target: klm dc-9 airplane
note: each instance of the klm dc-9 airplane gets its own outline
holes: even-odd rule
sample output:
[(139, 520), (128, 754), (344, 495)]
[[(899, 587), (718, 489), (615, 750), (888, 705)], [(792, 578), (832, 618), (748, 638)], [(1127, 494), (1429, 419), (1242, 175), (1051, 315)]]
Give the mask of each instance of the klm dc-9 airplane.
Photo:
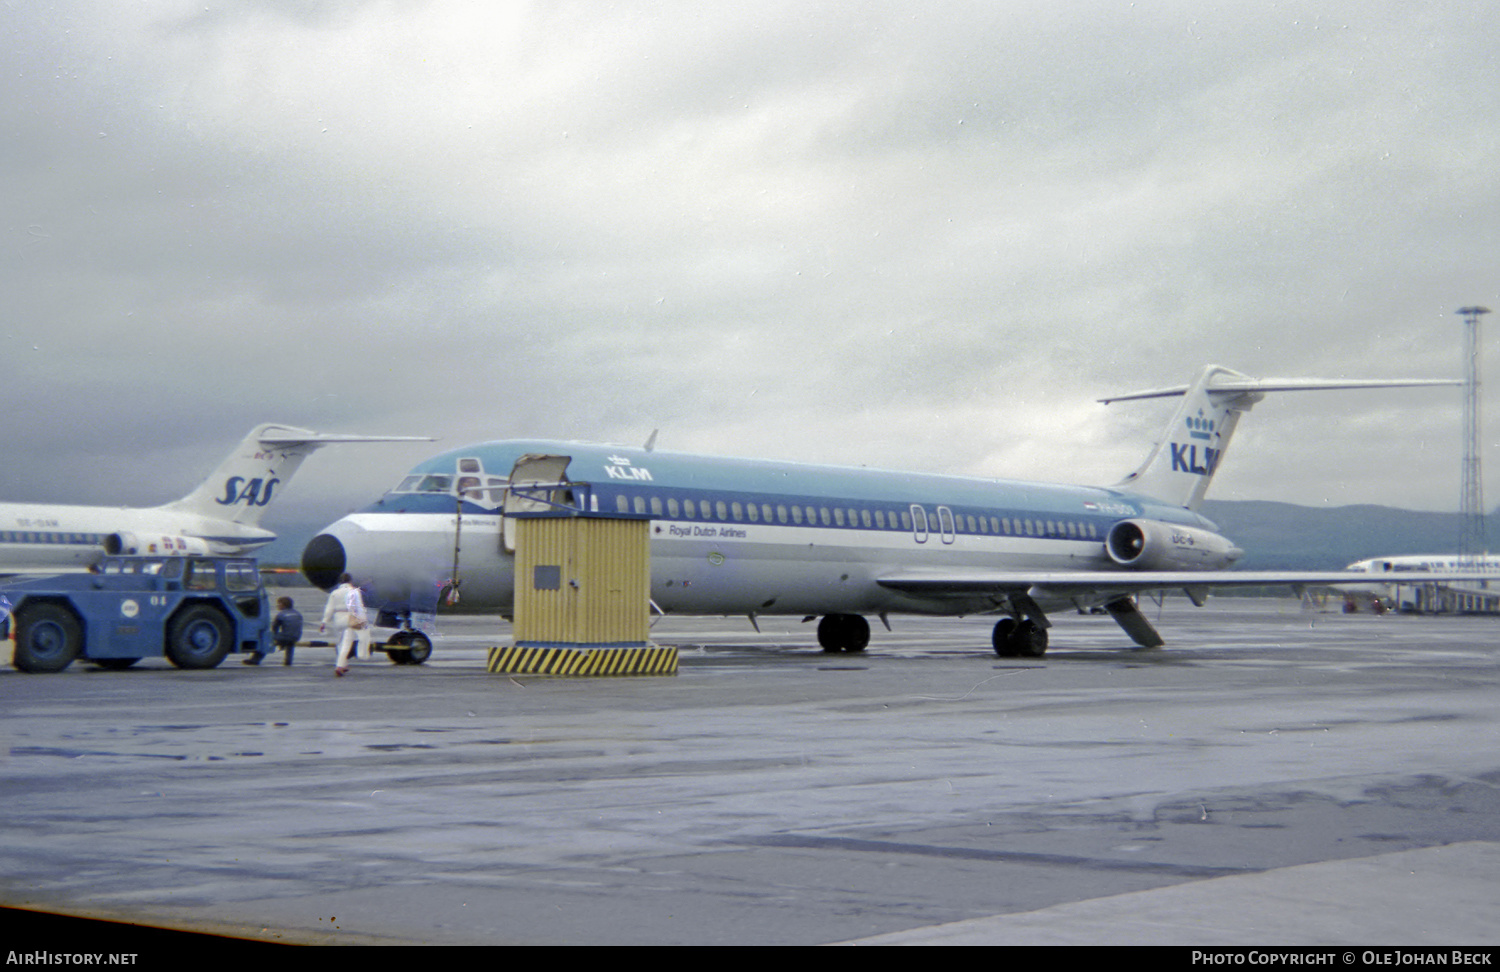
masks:
[(482, 443), (439, 455), (417, 466), (379, 501), (336, 522), (308, 543), (302, 559), (303, 574), (326, 591), (348, 570), (365, 588), (388, 624), (461, 598), (464, 607), (510, 613), (513, 594), (514, 513), (536, 508), (539, 491), (558, 503), (651, 518), (652, 605), (668, 614), (820, 617), (817, 641), (827, 651), (862, 651), (871, 640), (868, 616), (917, 615), (998, 615), (991, 642), (1000, 656), (1039, 656), (1047, 649), (1050, 610), (1103, 608), (1140, 647), (1159, 647), (1164, 641), (1135, 603), (1141, 592), (1182, 588), (1199, 605), (1208, 589), (1225, 586), (1331, 584), (1348, 574), (1228, 571), (1243, 552), (1197, 511), (1242, 414), (1272, 391), (1455, 384), (1449, 381), (1260, 380), (1211, 365), (1190, 385), (1119, 396), (1113, 400), (1183, 396), (1165, 434), (1138, 470), (1111, 488), (967, 478), (661, 452), (646, 448), (525, 440)]

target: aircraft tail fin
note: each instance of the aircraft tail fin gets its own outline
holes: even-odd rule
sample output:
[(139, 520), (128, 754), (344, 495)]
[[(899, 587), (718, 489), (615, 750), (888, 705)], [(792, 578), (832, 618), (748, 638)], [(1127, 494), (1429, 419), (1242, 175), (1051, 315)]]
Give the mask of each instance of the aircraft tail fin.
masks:
[(326, 434), (268, 422), (253, 429), (234, 450), (192, 493), (162, 508), (176, 512), (192, 513), (254, 526), (309, 454), (325, 445), (343, 443), (410, 441), (431, 441), (430, 437), (402, 437)]
[(1270, 392), (1459, 385), (1457, 380), (1418, 380), (1256, 379), (1220, 366), (1210, 365), (1189, 385), (1132, 393), (1100, 399), (1103, 403), (1151, 398), (1183, 396), (1183, 401), (1171, 419), (1164, 434), (1140, 467), (1115, 486), (1170, 502), (1195, 510), (1200, 506), (1241, 417)]

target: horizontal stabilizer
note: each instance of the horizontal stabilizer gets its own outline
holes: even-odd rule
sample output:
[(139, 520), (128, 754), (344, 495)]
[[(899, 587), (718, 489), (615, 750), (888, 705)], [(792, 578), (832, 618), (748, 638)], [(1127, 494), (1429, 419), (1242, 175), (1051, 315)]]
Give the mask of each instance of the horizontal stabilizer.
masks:
[[(1435, 386), (1454, 386), (1462, 384), (1461, 380), (1432, 379), (1380, 380), (1306, 379), (1258, 379), (1243, 377), (1228, 378), (1217, 376), (1204, 389), (1211, 394), (1234, 394), (1297, 391), (1365, 389)], [(1098, 399), (1102, 403), (1182, 396), (1192, 388), (1189, 384), (1125, 394)]]
[(258, 442), (270, 446), (289, 447), (301, 445), (318, 446), (332, 444), (357, 443), (435, 441), (435, 437), (423, 436), (377, 436), (313, 432), (308, 430), (278, 425), (261, 426), (258, 432)]

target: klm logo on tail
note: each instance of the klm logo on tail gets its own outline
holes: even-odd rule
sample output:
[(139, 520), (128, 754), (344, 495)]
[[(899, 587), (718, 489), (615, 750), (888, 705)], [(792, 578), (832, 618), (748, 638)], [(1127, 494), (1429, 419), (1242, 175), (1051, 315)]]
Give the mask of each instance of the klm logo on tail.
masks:
[[(1199, 446), (1195, 443), (1183, 445), (1170, 443), (1172, 472), (1186, 472), (1205, 476), (1214, 474), (1223, 450), (1204, 445), (1200, 463)], [(1187, 416), (1183, 420), (1190, 438), (1204, 442), (1213, 441), (1218, 438), (1215, 420), (1204, 416), (1203, 410), (1199, 409), (1196, 416)]]
[(1222, 454), (1221, 450), (1204, 446), (1200, 460), (1199, 447), (1195, 444), (1182, 445), (1177, 443), (1170, 443), (1172, 472), (1184, 472), (1207, 476), (1214, 472)]
[(264, 507), (271, 501), (274, 488), (282, 482), (275, 478), (264, 480), (257, 478), (246, 481), (244, 477), (234, 476), (225, 481), (223, 497), (215, 500), (219, 505), (228, 506), (242, 503), (254, 507)]

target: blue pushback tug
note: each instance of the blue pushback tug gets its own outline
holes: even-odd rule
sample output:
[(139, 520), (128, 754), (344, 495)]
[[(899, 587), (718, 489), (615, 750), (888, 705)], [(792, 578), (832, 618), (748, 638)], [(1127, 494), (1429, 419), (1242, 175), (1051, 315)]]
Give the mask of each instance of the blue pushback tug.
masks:
[(253, 557), (188, 556), (184, 557), (104, 557), (93, 572), (36, 577), (16, 577), (0, 582), (0, 589), (9, 601), (15, 644), (13, 665), (25, 672), (59, 672), (79, 657), (105, 669), (126, 669), (141, 658), (163, 656), (180, 669), (216, 668), (230, 652), (268, 652), (269, 602)]

